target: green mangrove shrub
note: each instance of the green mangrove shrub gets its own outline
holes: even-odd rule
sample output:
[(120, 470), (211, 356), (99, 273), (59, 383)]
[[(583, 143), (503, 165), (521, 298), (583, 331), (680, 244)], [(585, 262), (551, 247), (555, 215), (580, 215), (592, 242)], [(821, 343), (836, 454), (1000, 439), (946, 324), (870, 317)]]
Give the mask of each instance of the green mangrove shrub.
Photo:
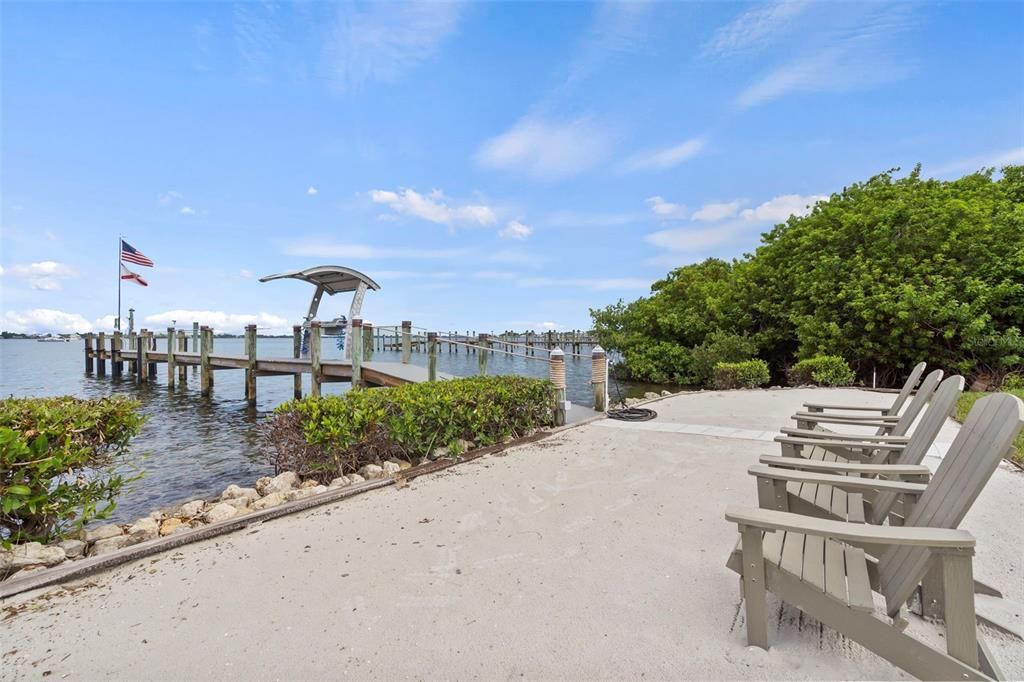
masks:
[(403, 385), (399, 387), (349, 391), (341, 395), (295, 400), (280, 405), (261, 428), (270, 446), (270, 462), (278, 472), (290, 470), (325, 483), (336, 477), (355, 472), (364, 465), (394, 458), (412, 461), (442, 446), (458, 454), (460, 441), (471, 441), (481, 446), (495, 444), (553, 424), (554, 389), (550, 381), (513, 376), (482, 376), (445, 381)]
[(115, 508), (117, 495), (128, 481), (116, 468), (130, 438), (137, 434), (146, 419), (138, 413), (137, 401), (116, 397), (86, 400), (66, 396), (50, 398), (8, 398), (0, 401), (0, 540), (5, 546), (28, 541), (52, 541), (63, 537), (69, 530), (80, 528), (90, 520), (106, 518)]
[(752, 359), (739, 362), (719, 362), (714, 367), (714, 387), (720, 389), (755, 388), (767, 384), (770, 379), (769, 367), (765, 361), (758, 359)]
[(800, 361), (787, 370), (787, 376), (791, 385), (815, 384), (822, 386), (844, 386), (852, 384), (856, 377), (849, 365), (842, 357), (833, 355), (820, 355)]

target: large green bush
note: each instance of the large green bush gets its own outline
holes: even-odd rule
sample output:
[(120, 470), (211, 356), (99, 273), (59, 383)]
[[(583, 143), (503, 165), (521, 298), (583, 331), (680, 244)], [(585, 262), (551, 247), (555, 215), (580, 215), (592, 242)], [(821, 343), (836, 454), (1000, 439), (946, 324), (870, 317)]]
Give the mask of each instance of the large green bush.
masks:
[(119, 455), (144, 422), (137, 410), (138, 402), (117, 397), (88, 400), (65, 397), (51, 398), (11, 398), (0, 400), (0, 539), (5, 544), (58, 539), (71, 528), (79, 528), (90, 520), (108, 516), (115, 508), (115, 498), (127, 480), (115, 471)]
[(691, 351), (691, 381), (686, 383), (704, 386), (711, 386), (714, 381), (714, 370), (717, 364), (741, 362), (757, 353), (757, 344), (749, 337), (716, 330), (712, 332), (705, 341)]
[[(623, 367), (633, 379), (658, 381), (683, 364), (677, 358), (689, 358), (686, 374), (691, 374), (693, 352), (717, 332), (750, 337), (757, 346), (756, 353), (778, 372), (800, 359), (826, 353), (845, 357), (859, 377), (867, 380), (875, 370), (882, 385), (900, 384), (912, 366), (921, 360), (963, 375), (990, 375), (995, 381), (1024, 362), (1024, 166), (1008, 166), (997, 180), (991, 169), (951, 181), (923, 179), (917, 169), (901, 179), (888, 172), (842, 189), (801, 217), (792, 216), (766, 233), (755, 252), (731, 263), (713, 259), (676, 269), (652, 286), (652, 295), (591, 312), (600, 343), (623, 356)], [(671, 349), (671, 362), (662, 362), (653, 349)]]
[(767, 384), (770, 379), (769, 366), (762, 360), (756, 359), (739, 362), (719, 362), (714, 367), (714, 386), (718, 389), (724, 389), (755, 388)]
[(427, 455), (440, 446), (458, 453), (460, 440), (471, 441), (480, 446), (492, 445), (553, 423), (554, 388), (549, 381), (513, 376), (482, 376), (447, 381), (410, 384), (398, 387), (350, 391), (342, 395), (290, 401), (278, 407), (264, 426), (264, 432), (273, 448), (271, 460), (277, 471), (294, 470), (303, 476), (329, 482), (332, 478), (357, 471), (362, 465), (395, 457), (410, 460)]
[(840, 356), (820, 355), (800, 361), (787, 370), (788, 381), (793, 385), (814, 384), (822, 386), (846, 386), (852, 384), (856, 378), (854, 373), (847, 362)]

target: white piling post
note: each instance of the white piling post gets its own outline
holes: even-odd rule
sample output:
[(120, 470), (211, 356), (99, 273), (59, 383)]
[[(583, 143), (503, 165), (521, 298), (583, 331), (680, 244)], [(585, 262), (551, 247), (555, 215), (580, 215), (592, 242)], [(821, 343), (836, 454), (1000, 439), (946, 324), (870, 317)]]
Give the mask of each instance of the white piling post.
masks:
[(555, 389), (555, 404), (554, 409), (555, 425), (558, 426), (564, 425), (566, 420), (565, 404), (566, 396), (566, 371), (564, 353), (560, 348), (554, 348), (549, 355), (549, 375)]

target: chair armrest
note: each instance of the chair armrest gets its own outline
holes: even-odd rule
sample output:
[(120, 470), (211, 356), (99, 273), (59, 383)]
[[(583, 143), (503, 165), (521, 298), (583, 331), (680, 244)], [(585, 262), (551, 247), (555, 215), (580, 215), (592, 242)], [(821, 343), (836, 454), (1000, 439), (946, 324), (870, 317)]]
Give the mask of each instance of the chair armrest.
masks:
[(854, 440), (814, 438), (799, 438), (784, 436), (775, 436), (774, 441), (779, 443), (788, 444), (827, 447), (834, 447), (859, 450), (902, 451), (907, 445), (896, 443), (875, 443), (859, 442)]
[(876, 419), (868, 420), (853, 420), (841, 419), (829, 416), (816, 415), (813, 413), (806, 413), (802, 415), (799, 413), (791, 418), (795, 420), (800, 421), (804, 421), (818, 424), (822, 423), (833, 424), (843, 424), (853, 426), (882, 427), (892, 428), (897, 422)]
[(798, 411), (793, 416), (794, 419), (805, 419), (811, 421), (822, 419), (837, 419), (853, 423), (883, 421), (889, 423), (895, 423), (899, 421), (901, 417), (894, 415), (846, 415), (820, 412)]
[(883, 475), (895, 477), (906, 476), (931, 476), (931, 471), (926, 465), (903, 465), (867, 464), (848, 462), (825, 462), (800, 458), (769, 455), (760, 455), (759, 463), (770, 466), (795, 469), (803, 471), (817, 471), (823, 473), (850, 473)]
[(869, 443), (874, 442), (880, 442), (905, 443), (909, 442), (910, 438), (906, 436), (899, 436), (868, 434), (855, 434), (821, 430), (811, 430), (786, 427), (780, 429), (781, 433), (790, 436), (804, 438), (820, 438), (842, 440), (860, 441)]
[(867, 478), (792, 470), (776, 467), (754, 465), (748, 468), (748, 474), (761, 478), (791, 482), (831, 485), (841, 489), (858, 491), (871, 490), (920, 495), (926, 490), (927, 484), (913, 483), (874, 478)]
[(965, 530), (909, 526), (881, 526), (820, 519), (792, 513), (730, 505), (726, 508), (725, 519), (742, 526), (761, 528), (770, 531), (783, 531), (822, 536), (849, 542), (891, 545), (903, 545), (920, 546), (938, 549), (972, 549), (975, 545), (975, 538)]
[(803, 406), (809, 410), (829, 410), (852, 411), (858, 411), (885, 412), (891, 408), (887, 407), (859, 406), (810, 403), (804, 403)]

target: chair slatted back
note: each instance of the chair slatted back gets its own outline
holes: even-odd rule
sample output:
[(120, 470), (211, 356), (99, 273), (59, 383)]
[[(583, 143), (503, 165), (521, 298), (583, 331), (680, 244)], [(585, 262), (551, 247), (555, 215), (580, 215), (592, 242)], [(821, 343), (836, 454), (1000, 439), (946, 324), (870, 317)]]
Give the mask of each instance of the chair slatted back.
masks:
[[(944, 374), (943, 370), (937, 369), (927, 375), (905, 411), (892, 429), (891, 435), (898, 436), (905, 436), (917, 418), (931, 399), (936, 389), (943, 378)], [(878, 435), (885, 435), (884, 427), (879, 429)]]
[(897, 415), (912, 392), (917, 385), (927, 366), (927, 362), (920, 362), (914, 367), (892, 405), (885, 410), (884, 414), (888, 416)]
[[(976, 403), (924, 493), (906, 519), (906, 526), (956, 528), (964, 517), (1003, 457), (1007, 454), (1024, 423), (1024, 402), (1011, 394), (994, 394), (983, 398)], [(924, 576), (931, 553), (927, 548), (916, 546), (893, 546), (879, 560), (880, 591), (885, 596), (889, 615), (894, 616), (911, 595)]]
[[(944, 380), (934, 393), (927, 409), (919, 424), (912, 434), (906, 446), (894, 463), (901, 465), (916, 465), (921, 463), (947, 419), (954, 411), (957, 401), (965, 386), (965, 380), (962, 376), (956, 375)], [(879, 492), (872, 501), (871, 522), (879, 525), (886, 517), (897, 499), (897, 495), (892, 492)], [(878, 451), (877, 464), (886, 456), (885, 451)]]

